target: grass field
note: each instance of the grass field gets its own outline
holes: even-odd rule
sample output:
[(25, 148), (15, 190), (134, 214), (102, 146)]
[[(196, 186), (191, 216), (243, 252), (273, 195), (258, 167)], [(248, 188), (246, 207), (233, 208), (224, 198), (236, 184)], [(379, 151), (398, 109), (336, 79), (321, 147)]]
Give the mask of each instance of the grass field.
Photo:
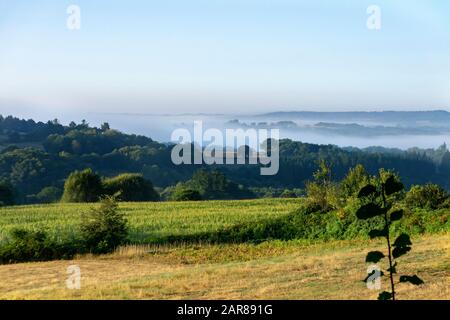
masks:
[[(367, 267), (364, 260), (368, 248), (384, 249), (384, 245), (379, 242), (355, 241), (344, 241), (316, 244), (305, 244), (296, 241), (284, 242), (275, 241), (256, 245), (242, 244), (236, 245), (172, 247), (135, 247), (123, 248), (114, 254), (100, 257), (85, 256), (72, 261), (58, 261), (0, 266), (0, 299), (7, 299), (376, 299), (377, 292), (369, 290), (361, 280), (365, 277)], [(401, 260), (399, 269), (406, 274), (416, 272), (427, 283), (419, 288), (406, 284), (398, 286), (398, 299), (450, 299), (450, 235), (436, 235), (413, 239), (415, 245), (412, 253)], [(81, 290), (70, 290), (65, 287), (66, 269), (70, 265), (78, 265), (81, 269)], [(387, 279), (383, 279), (382, 290), (388, 285)]]
[[(121, 204), (120, 209), (126, 214), (130, 228), (130, 241), (135, 242), (146, 243), (170, 235), (187, 235), (209, 231), (209, 232), (246, 222), (256, 221), (271, 217), (277, 217), (287, 214), (299, 206), (301, 199), (285, 199), (281, 200), (267, 199), (257, 200), (192, 202), (132, 203)], [(52, 236), (56, 238), (66, 238), (76, 234), (81, 214), (89, 210), (95, 204), (54, 204), (50, 205), (22, 206), (5, 208), (0, 208), (0, 244), (11, 229), (18, 227), (34, 230), (46, 230)]]
[[(333, 241), (292, 240), (288, 241), (273, 240), (255, 244), (246, 243), (234, 244), (143, 244), (168, 235), (186, 235), (215, 230), (242, 223), (257, 222), (268, 218), (285, 216), (300, 205), (301, 199), (270, 199), (268, 200), (199, 202), (193, 203), (137, 203), (121, 204), (121, 209), (125, 212), (130, 223), (132, 240), (137, 244), (119, 248), (112, 254), (100, 256), (84, 255), (69, 261), (58, 261), (5, 265), (0, 265), (0, 299), (375, 299), (378, 293), (367, 289), (362, 280), (366, 277), (367, 266), (364, 261), (366, 253), (372, 249), (385, 250), (384, 242), (360, 239)], [(417, 273), (427, 284), (418, 288), (405, 283), (398, 287), (398, 299), (450, 299), (450, 234), (448, 230), (433, 235), (429, 234), (413, 237), (414, 246), (412, 252), (401, 259), (398, 268), (403, 275)], [(58, 205), (28, 206), (0, 209), (0, 232), (3, 240), (8, 231), (15, 227), (23, 227), (34, 230), (46, 230), (57, 238), (67, 237), (77, 232), (80, 214), (93, 205)], [(66, 289), (67, 268), (71, 265), (78, 265), (81, 269), (81, 290)], [(387, 280), (383, 280), (382, 289), (386, 289)]]

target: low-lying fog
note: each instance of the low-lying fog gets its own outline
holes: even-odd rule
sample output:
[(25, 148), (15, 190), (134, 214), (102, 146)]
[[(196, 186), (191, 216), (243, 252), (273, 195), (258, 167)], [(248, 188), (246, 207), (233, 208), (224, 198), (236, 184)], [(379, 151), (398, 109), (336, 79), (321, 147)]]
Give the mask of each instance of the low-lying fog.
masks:
[[(80, 122), (83, 118), (92, 125), (97, 126), (104, 122), (108, 122), (113, 128), (129, 133), (144, 135), (161, 142), (170, 142), (173, 130), (180, 128), (188, 128), (192, 133), (194, 121), (203, 121), (203, 129), (216, 128), (220, 130), (242, 128), (275, 128), (279, 129), (281, 138), (287, 138), (298, 141), (317, 144), (332, 144), (344, 147), (351, 146), (361, 148), (372, 146), (406, 149), (413, 147), (426, 148), (436, 148), (446, 142), (450, 142), (450, 121), (446, 121), (447, 113), (410, 113), (391, 115), (380, 113), (367, 113), (367, 115), (355, 113), (322, 113), (313, 114), (307, 113), (289, 114), (278, 113), (263, 115), (157, 115), (135, 114), (90, 114), (75, 116), (65, 116), (59, 119), (61, 123), (67, 124), (71, 121)], [(37, 119), (43, 121), (49, 119)]]

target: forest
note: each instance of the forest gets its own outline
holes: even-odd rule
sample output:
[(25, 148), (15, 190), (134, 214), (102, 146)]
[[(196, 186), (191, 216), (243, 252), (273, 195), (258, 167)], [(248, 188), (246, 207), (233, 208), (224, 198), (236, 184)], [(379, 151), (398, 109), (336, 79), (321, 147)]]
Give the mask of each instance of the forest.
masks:
[[(72, 172), (84, 170), (88, 168), (105, 179), (129, 173), (140, 175), (150, 182), (164, 199), (166, 194), (170, 194), (181, 185), (189, 184), (193, 177), (199, 179), (199, 171), (219, 172), (224, 186), (228, 190), (223, 198), (236, 199), (262, 197), (267, 194), (272, 195), (280, 195), (285, 191), (291, 194), (300, 194), (319, 166), (319, 162), (324, 160), (331, 169), (331, 178), (336, 181), (340, 180), (347, 174), (349, 169), (362, 164), (369, 174), (376, 174), (381, 167), (393, 171), (401, 176), (406, 187), (430, 183), (437, 184), (450, 191), (450, 154), (445, 143), (437, 149), (422, 150), (417, 148), (404, 151), (395, 151), (376, 147), (365, 150), (350, 148), (343, 149), (333, 145), (317, 145), (284, 139), (280, 141), (280, 170), (276, 176), (260, 176), (259, 165), (217, 165), (213, 166), (199, 165), (173, 165), (170, 157), (173, 144), (154, 141), (148, 137), (123, 133), (110, 127), (108, 123), (95, 127), (91, 126), (85, 121), (78, 123), (72, 122), (67, 126), (60, 124), (57, 119), (45, 123), (21, 119), (10, 116), (0, 116), (0, 195), (6, 198), (14, 198), (14, 203), (23, 204), (56, 202), (62, 195), (65, 181)], [(206, 199), (215, 199), (214, 194), (208, 194)]]

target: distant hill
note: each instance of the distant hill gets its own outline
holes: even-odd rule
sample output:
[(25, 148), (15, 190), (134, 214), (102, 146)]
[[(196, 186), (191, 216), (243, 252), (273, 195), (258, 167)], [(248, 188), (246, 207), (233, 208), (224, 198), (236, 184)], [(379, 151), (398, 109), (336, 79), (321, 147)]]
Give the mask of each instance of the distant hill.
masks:
[(285, 111), (266, 113), (257, 115), (257, 117), (283, 119), (291, 119), (318, 120), (331, 122), (338, 121), (347, 121), (351, 120), (381, 122), (395, 122), (404, 123), (413, 122), (419, 124), (422, 122), (428, 123), (446, 123), (450, 125), (450, 112), (443, 110), (433, 110), (431, 111), (392, 111), (368, 112), (360, 111), (338, 112), (324, 112), (302, 111)]

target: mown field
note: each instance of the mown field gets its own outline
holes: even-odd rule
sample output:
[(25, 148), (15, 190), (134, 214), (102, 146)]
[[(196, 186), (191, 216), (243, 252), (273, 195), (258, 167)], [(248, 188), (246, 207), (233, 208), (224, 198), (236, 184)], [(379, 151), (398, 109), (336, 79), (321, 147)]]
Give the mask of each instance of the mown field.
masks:
[[(58, 261), (0, 266), (0, 299), (376, 299), (378, 292), (369, 290), (361, 280), (365, 278), (367, 267), (364, 261), (367, 249), (382, 249), (386, 246), (382, 243), (356, 240), (311, 244), (294, 241), (286, 242), (274, 241), (256, 245), (244, 244), (166, 247), (151, 247), (147, 246), (123, 248), (114, 254), (98, 257), (84, 256), (71, 261)], [(408, 284), (398, 286), (398, 299), (450, 299), (450, 235), (433, 235), (413, 239), (415, 245), (413, 251), (401, 261), (399, 268), (405, 273), (416, 273), (427, 283), (419, 288)], [(78, 265), (81, 270), (81, 290), (66, 289), (67, 268), (71, 265)], [(382, 289), (388, 289), (388, 279), (382, 279)]]
[[(114, 253), (100, 256), (84, 255), (71, 260), (5, 265), (0, 265), (0, 299), (376, 299), (378, 292), (369, 290), (361, 280), (366, 276), (367, 266), (364, 261), (367, 250), (385, 250), (385, 244), (379, 240), (370, 240), (358, 237), (345, 240), (304, 239), (290, 240), (272, 240), (255, 243), (219, 243), (213, 244), (194, 242), (157, 243), (162, 239), (172, 236), (187, 237), (198, 234), (215, 232), (240, 225), (250, 226), (260, 224), (270, 229), (300, 206), (302, 199), (267, 199), (269, 200), (162, 203), (133, 203), (121, 204), (120, 208), (125, 212), (130, 225), (130, 241), (135, 244), (118, 248)], [(450, 299), (450, 237), (447, 212), (421, 212), (407, 217), (408, 224), (416, 224), (412, 239), (414, 243), (412, 252), (401, 259), (398, 269), (403, 273), (417, 273), (425, 282), (425, 286), (417, 287), (408, 284), (400, 285), (398, 299)], [(17, 226), (33, 230), (45, 230), (55, 239), (75, 238), (81, 213), (94, 205), (77, 205), (57, 204), (53, 205), (0, 208), (0, 242), (5, 241), (9, 231)], [(81, 269), (81, 290), (66, 289), (67, 268), (71, 265), (78, 265)], [(381, 289), (386, 289), (387, 280), (383, 280)], [(328, 225), (335, 226), (334, 217)], [(318, 234), (316, 229), (310, 234)]]

